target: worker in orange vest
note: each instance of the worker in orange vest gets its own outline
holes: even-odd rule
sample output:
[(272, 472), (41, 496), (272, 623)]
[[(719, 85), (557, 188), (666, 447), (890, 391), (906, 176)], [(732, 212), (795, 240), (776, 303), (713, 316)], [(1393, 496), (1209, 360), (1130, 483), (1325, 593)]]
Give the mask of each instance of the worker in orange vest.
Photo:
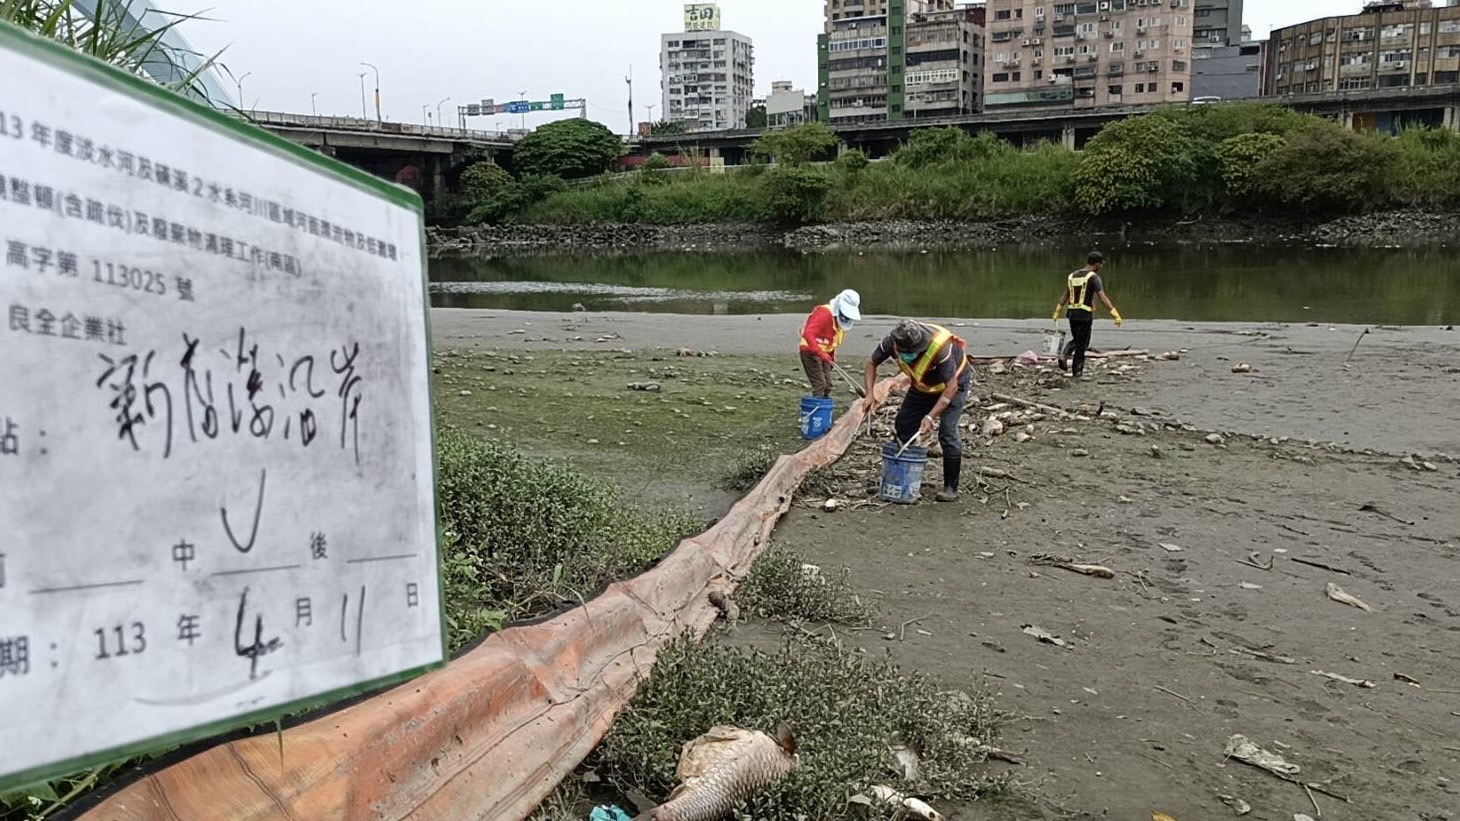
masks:
[(895, 434), (899, 443), (905, 444), (917, 436), (931, 434), (936, 428), (943, 459), (943, 488), (935, 497), (936, 501), (949, 502), (957, 500), (960, 477), (962, 446), (958, 425), (971, 384), (972, 372), (966, 353), (966, 343), (946, 328), (935, 324), (903, 320), (876, 348), (866, 364), (864, 409), (870, 414), (876, 407), (873, 390), (879, 365), (890, 358), (911, 383), (895, 420)]
[(836, 351), (844, 339), (844, 333), (860, 320), (860, 296), (856, 290), (847, 289), (839, 293), (828, 303), (819, 305), (810, 312), (802, 328), (800, 338), (800, 358), (810, 383), (812, 396), (829, 399), (832, 389), (832, 372)]

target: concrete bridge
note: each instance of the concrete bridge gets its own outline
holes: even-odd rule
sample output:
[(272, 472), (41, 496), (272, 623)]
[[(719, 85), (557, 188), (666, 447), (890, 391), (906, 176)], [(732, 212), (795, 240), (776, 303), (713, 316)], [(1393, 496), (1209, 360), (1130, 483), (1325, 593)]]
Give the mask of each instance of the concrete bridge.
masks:
[(429, 206), (439, 202), (447, 187), (466, 166), (481, 160), (491, 160), (507, 166), (516, 136), (501, 132), (423, 126), (350, 117), (317, 116), (265, 111), (242, 111), (240, 116), (284, 138), (338, 159), (375, 175), (417, 189)]
[[(951, 125), (973, 132), (989, 131), (1023, 146), (1045, 139), (1077, 150), (1109, 122), (1154, 111), (1154, 105), (1125, 105), (1084, 109), (1034, 110), (998, 110), (970, 115), (839, 126), (833, 128), (845, 149), (858, 148), (875, 158), (889, 155), (914, 129)], [(1460, 132), (1460, 85), (1321, 93), (1257, 98), (1253, 101), (1281, 104), (1303, 112), (1337, 119), (1352, 128), (1393, 133), (1408, 125), (1442, 126)], [(707, 132), (641, 138), (633, 147), (633, 154), (666, 153), (693, 147), (733, 165), (745, 162), (751, 145), (765, 129)]]

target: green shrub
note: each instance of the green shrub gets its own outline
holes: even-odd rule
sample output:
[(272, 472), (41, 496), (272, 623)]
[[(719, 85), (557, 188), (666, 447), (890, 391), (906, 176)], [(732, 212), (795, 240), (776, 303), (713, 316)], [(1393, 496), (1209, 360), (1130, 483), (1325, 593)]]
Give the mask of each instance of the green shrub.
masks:
[(761, 182), (766, 195), (766, 213), (772, 221), (795, 225), (801, 225), (818, 222), (825, 218), (827, 195), (832, 186), (832, 178), (824, 171), (803, 167), (777, 167), (762, 177)]
[(500, 187), (489, 197), (478, 202), (467, 217), (469, 222), (480, 222), (497, 223), (514, 221), (524, 210), (557, 194), (568, 190), (566, 183), (559, 177), (535, 174), (525, 176)]
[(603, 124), (584, 119), (571, 118), (547, 123), (538, 127), (515, 145), (513, 152), (514, 166), (522, 176), (536, 175), (555, 176), (566, 179), (590, 177), (608, 169), (611, 163), (623, 153), (623, 141)]
[(858, 149), (851, 149), (839, 155), (834, 164), (837, 170), (843, 174), (849, 176), (855, 175), (870, 164), (870, 160), (864, 152)]
[(698, 530), (700, 523), (679, 512), (651, 516), (629, 507), (614, 486), (588, 478), (566, 467), (532, 461), (510, 447), (476, 438), (455, 428), (442, 427), (437, 439), (438, 483), (444, 562), (445, 606), (450, 646), (455, 649), (510, 620), (542, 614), (587, 598), (604, 585), (644, 569), (673, 548), (680, 538)]
[(476, 162), (461, 173), (459, 184), (461, 190), (476, 204), (496, 198), (505, 187), (511, 185), (514, 180), (510, 173), (493, 162)]
[[(676, 641), (661, 651), (651, 674), (628, 707), (615, 720), (602, 745), (589, 757), (588, 766), (620, 790), (639, 789), (661, 800), (673, 787), (679, 747), (720, 723), (772, 732), (781, 720), (793, 725), (801, 765), (785, 780), (749, 802), (745, 817), (829, 821), (848, 817), (847, 799), (870, 784), (888, 784), (938, 801), (966, 799), (997, 792), (1004, 784), (979, 771), (986, 757), (982, 746), (996, 742), (999, 719), (984, 695), (942, 691), (920, 674), (904, 674), (888, 660), (868, 660), (827, 642), (800, 640), (789, 641), (777, 654)], [(909, 785), (889, 773), (889, 745), (897, 740), (920, 752), (919, 782)]]
[(799, 620), (865, 626), (871, 617), (871, 608), (861, 601), (850, 583), (848, 569), (842, 566), (834, 574), (819, 570), (810, 572), (797, 552), (780, 545), (772, 545), (755, 563), (738, 595), (742, 607), (762, 617), (789, 620)]
[(1228, 138), (1220, 142), (1213, 153), (1219, 164), (1226, 194), (1234, 200), (1244, 200), (1254, 197), (1260, 189), (1261, 178), (1258, 172), (1259, 165), (1282, 149), (1286, 143), (1284, 137), (1271, 133), (1249, 133)]
[(800, 166), (828, 155), (837, 146), (837, 138), (827, 126), (817, 121), (786, 129), (769, 132), (758, 138), (753, 144), (751, 150), (754, 155), (771, 159), (781, 166)]
[(1198, 144), (1186, 126), (1175, 119), (1148, 115), (1112, 122), (1087, 144), (1075, 173), (1074, 196), (1079, 207), (1092, 214), (1148, 210), (1181, 205), (1192, 193), (1192, 187), (1198, 177), (1196, 158)]
[(1373, 134), (1362, 134), (1325, 121), (1316, 121), (1286, 136), (1284, 146), (1262, 161), (1256, 168), (1260, 192), (1271, 201), (1321, 212), (1343, 212), (1383, 206), (1391, 199), (1390, 183), (1399, 161), (1399, 151), (1394, 139)]
[(1396, 141), (1399, 152), (1395, 174), (1395, 181), (1398, 192), (1396, 198), (1413, 205), (1431, 207), (1453, 207), (1460, 204), (1460, 134), (1443, 128), (1411, 128), (1402, 131)]

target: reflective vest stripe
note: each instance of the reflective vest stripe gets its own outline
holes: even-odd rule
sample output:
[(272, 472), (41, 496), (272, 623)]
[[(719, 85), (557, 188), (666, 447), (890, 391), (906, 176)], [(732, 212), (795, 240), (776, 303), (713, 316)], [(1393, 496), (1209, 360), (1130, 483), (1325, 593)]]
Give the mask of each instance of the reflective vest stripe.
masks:
[(820, 350), (827, 353), (835, 351), (844, 342), (844, 332), (837, 320), (835, 312), (830, 303), (818, 306), (814, 311), (826, 310), (830, 316), (834, 330), (834, 338), (829, 342), (823, 342), (819, 340), (810, 340), (803, 334), (800, 339), (803, 350)]
[(935, 334), (926, 351), (910, 365), (902, 361), (900, 357), (894, 357), (898, 367), (909, 378), (914, 388), (925, 393), (942, 393), (948, 383), (926, 384), (923, 380), (929, 369), (935, 365), (941, 357), (944, 350), (949, 344), (956, 343), (965, 345), (965, 355), (955, 371), (953, 381), (957, 382), (967, 365), (966, 343), (946, 328), (930, 323), (923, 323), (928, 327), (933, 329)]
[(1088, 281), (1094, 276), (1093, 272), (1081, 272), (1077, 271), (1068, 275), (1067, 282), (1068, 308), (1078, 310), (1093, 311), (1092, 307), (1086, 303)]

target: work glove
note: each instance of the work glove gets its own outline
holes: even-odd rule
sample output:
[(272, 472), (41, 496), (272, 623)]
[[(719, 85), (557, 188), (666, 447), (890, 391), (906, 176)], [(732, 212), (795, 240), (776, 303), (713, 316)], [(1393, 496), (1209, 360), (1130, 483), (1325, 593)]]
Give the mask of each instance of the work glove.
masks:
[(1063, 306), (1061, 305), (1057, 305), (1054, 310), (1052, 316), (1052, 321), (1057, 322), (1060, 317), (1061, 310)]
[(1119, 311), (1112, 308), (1111, 313), (1116, 327), (1121, 327), (1123, 324), (1123, 319)]

